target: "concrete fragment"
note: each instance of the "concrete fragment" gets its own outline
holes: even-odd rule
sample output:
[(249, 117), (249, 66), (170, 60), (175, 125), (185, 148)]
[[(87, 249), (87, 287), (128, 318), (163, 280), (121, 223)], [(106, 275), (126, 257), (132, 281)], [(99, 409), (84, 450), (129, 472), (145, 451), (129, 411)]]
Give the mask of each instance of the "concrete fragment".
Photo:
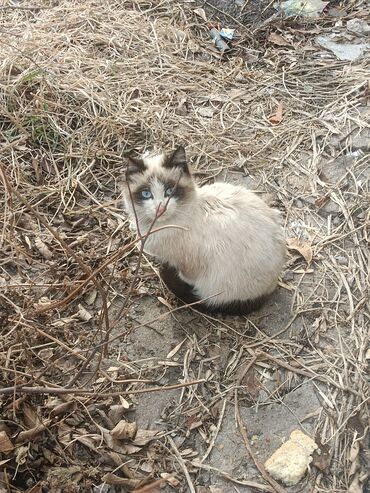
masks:
[(364, 53), (370, 46), (368, 43), (350, 44), (352, 43), (340, 43), (335, 41), (327, 36), (316, 36), (316, 42), (322, 47), (330, 51), (340, 60), (354, 61), (360, 58)]
[(290, 486), (297, 484), (304, 476), (312, 459), (311, 455), (318, 446), (316, 444), (312, 439), (299, 430), (295, 430), (290, 434), (290, 439), (281, 446), (265, 463), (266, 470), (277, 480), (281, 481), (287, 485)]
[(370, 26), (365, 20), (357, 18), (352, 19), (348, 20), (346, 26), (348, 31), (357, 35), (363, 36), (368, 35), (370, 35)]

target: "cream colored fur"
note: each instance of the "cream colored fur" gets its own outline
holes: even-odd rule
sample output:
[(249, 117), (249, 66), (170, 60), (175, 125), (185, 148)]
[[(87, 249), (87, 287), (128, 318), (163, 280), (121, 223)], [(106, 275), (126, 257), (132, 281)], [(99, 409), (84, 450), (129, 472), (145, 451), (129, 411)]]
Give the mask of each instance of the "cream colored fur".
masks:
[[(175, 225), (185, 227), (186, 231), (173, 228), (162, 230), (149, 236), (145, 244), (145, 252), (177, 268), (182, 279), (195, 287), (194, 293), (201, 299), (209, 298), (207, 304), (216, 305), (239, 300), (251, 300), (270, 293), (275, 289), (285, 259), (286, 249), (279, 212), (271, 208), (255, 194), (242, 187), (224, 183), (218, 183), (201, 187), (196, 186), (188, 174), (184, 179), (193, 183), (193, 188), (185, 202), (179, 207), (169, 201), (167, 210), (154, 226)], [(149, 171), (134, 178), (139, 182), (147, 180), (150, 175), (156, 184), (155, 174), (163, 172), (162, 157), (143, 159)], [(146, 233), (155, 215), (154, 207), (151, 215), (141, 210), (137, 210), (141, 234)], [(134, 224), (132, 205), (126, 188), (125, 195), (126, 207)], [(138, 185), (133, 180), (131, 189)]]

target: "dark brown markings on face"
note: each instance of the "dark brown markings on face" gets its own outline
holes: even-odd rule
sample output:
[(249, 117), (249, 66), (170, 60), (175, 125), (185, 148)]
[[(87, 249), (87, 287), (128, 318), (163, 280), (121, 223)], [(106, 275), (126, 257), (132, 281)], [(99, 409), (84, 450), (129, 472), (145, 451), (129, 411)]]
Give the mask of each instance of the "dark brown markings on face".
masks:
[(175, 180), (166, 180), (164, 187), (165, 191), (168, 187), (172, 187), (173, 191), (170, 197), (170, 198), (174, 198), (180, 201), (188, 198), (192, 191), (193, 191), (193, 187), (189, 185), (182, 184)]
[(182, 146), (179, 146), (178, 148), (166, 157), (163, 166), (170, 169), (172, 168), (176, 168), (180, 169), (183, 173), (189, 175), (190, 173), (187, 163), (186, 157), (185, 150)]
[(132, 157), (128, 157), (127, 161), (126, 178), (128, 180), (135, 174), (144, 172), (146, 168), (143, 160), (139, 158)]

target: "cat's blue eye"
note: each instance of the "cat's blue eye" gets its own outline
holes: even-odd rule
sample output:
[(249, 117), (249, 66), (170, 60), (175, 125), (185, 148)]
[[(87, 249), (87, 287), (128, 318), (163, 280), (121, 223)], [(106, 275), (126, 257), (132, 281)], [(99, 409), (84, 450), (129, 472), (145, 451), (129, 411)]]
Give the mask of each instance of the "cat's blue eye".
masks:
[(153, 197), (151, 192), (149, 191), (151, 190), (142, 190), (141, 193), (141, 197), (146, 200), (149, 199), (151, 199)]
[(165, 195), (166, 197), (170, 197), (173, 193), (174, 192), (174, 188), (170, 186), (166, 188), (165, 191)]

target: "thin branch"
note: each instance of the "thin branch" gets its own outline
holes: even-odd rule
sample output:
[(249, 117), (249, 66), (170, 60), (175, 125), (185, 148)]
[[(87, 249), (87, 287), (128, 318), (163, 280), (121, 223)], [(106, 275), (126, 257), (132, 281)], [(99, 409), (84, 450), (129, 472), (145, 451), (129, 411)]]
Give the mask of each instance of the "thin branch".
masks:
[(183, 383), (160, 387), (150, 387), (145, 389), (135, 390), (125, 390), (110, 392), (101, 392), (97, 390), (93, 390), (81, 388), (51, 387), (31, 387), (19, 385), (0, 389), (0, 395), (8, 395), (12, 394), (16, 395), (27, 394), (57, 394), (55, 395), (72, 394), (86, 396), (94, 395), (100, 397), (111, 397), (125, 395), (149, 393), (173, 390), (176, 389), (200, 384), (206, 382), (205, 378), (197, 380)]
[(264, 466), (257, 457), (249, 441), (246, 430), (241, 419), (238, 401), (238, 397), (237, 390), (235, 390), (235, 409), (236, 417), (239, 429), (242, 435), (245, 446), (247, 450), (255, 465), (260, 472), (264, 479), (271, 485), (275, 492), (280, 493), (287, 493), (287, 491), (281, 486), (269, 475)]

